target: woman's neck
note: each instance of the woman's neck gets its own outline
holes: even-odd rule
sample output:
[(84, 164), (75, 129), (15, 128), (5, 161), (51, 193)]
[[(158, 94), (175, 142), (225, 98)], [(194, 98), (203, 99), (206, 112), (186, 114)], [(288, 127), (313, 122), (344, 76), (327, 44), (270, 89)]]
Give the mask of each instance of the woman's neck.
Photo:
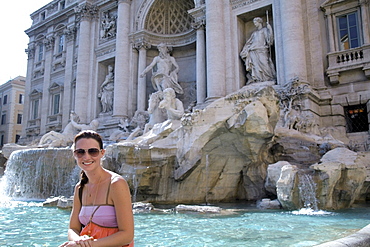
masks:
[(89, 180), (90, 185), (91, 184), (97, 184), (105, 180), (106, 178), (106, 173), (104, 169), (103, 168), (96, 171), (92, 171), (88, 173), (86, 173), (87, 176)]

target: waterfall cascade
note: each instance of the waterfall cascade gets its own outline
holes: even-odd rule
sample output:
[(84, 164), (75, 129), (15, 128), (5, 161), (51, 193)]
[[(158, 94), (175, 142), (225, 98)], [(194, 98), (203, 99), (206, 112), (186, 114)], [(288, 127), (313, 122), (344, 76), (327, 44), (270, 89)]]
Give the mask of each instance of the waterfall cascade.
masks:
[(318, 205), (318, 201), (316, 197), (316, 185), (312, 178), (313, 177), (309, 174), (304, 173), (299, 175), (299, 189), (300, 199), (302, 200), (303, 206), (304, 208), (308, 209), (312, 209), (313, 211), (317, 211), (319, 210)]
[(75, 161), (69, 148), (48, 148), (46, 149), (29, 149), (14, 151), (8, 159), (4, 177), (2, 179), (2, 185), (3, 193), (7, 196), (15, 198), (21, 198), (44, 199), (53, 196), (69, 196), (73, 195), (73, 190), (74, 186), (78, 180), (80, 170), (78, 166), (75, 165)]

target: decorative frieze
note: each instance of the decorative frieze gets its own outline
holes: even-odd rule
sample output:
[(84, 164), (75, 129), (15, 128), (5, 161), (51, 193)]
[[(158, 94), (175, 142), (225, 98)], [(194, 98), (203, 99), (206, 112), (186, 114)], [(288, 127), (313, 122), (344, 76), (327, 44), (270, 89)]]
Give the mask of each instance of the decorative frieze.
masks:
[(232, 10), (234, 10), (241, 7), (244, 7), (252, 3), (257, 2), (262, 0), (230, 0), (230, 4), (232, 5)]

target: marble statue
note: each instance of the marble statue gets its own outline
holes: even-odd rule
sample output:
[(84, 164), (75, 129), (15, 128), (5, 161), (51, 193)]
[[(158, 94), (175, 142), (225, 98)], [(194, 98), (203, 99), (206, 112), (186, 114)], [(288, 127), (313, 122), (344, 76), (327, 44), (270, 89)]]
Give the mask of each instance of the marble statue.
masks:
[(183, 88), (179, 85), (178, 80), (178, 75), (179, 67), (174, 57), (170, 56), (167, 45), (163, 44), (158, 44), (159, 55), (154, 58), (151, 64), (147, 66), (141, 74), (140, 77), (144, 77), (147, 72), (152, 69), (152, 79), (151, 77), (152, 84), (155, 90), (159, 91), (163, 91), (167, 88), (171, 88), (175, 90), (175, 92), (179, 94), (183, 94)]
[(116, 18), (110, 16), (109, 13), (110, 12), (105, 12), (101, 22), (101, 38), (107, 38), (114, 37), (116, 34)]
[(247, 74), (248, 84), (254, 82), (274, 81), (276, 77), (276, 73), (274, 65), (271, 59), (270, 52), (270, 47), (273, 43), (274, 39), (273, 35), (273, 31), (271, 25), (267, 22), (266, 28), (262, 26), (262, 18), (257, 17), (253, 19), (253, 23), (258, 28), (252, 34), (245, 44), (240, 54), (241, 58), (245, 63)]
[(177, 100), (175, 92), (172, 88), (168, 88), (163, 91), (163, 100), (160, 102), (158, 107), (161, 108), (165, 109), (167, 113), (167, 119), (172, 120), (177, 120), (181, 119), (181, 118), (184, 113), (184, 109), (183, 104), (178, 98)]
[(113, 110), (114, 90), (114, 77), (113, 68), (110, 64), (108, 67), (108, 73), (105, 78), (101, 86), (101, 90), (98, 96), (100, 99), (102, 106), (102, 112), (109, 112)]
[(130, 125), (129, 120), (127, 117), (119, 119), (119, 122), (118, 127), (121, 128), (112, 132), (109, 138), (109, 141), (117, 142), (123, 140), (128, 139), (126, 138), (130, 135), (129, 128)]
[(71, 118), (71, 123), (73, 126), (75, 128), (80, 131), (86, 130), (90, 130), (97, 131), (97, 129), (99, 125), (99, 121), (96, 119), (93, 120), (89, 123), (91, 124), (84, 124), (78, 123), (72, 119)]
[(77, 131), (73, 124), (72, 125), (72, 121), (79, 121), (79, 118), (77, 114), (73, 112), (70, 113), (70, 118), (71, 122), (68, 123), (62, 132), (51, 131), (43, 135), (38, 144), (38, 147), (55, 147), (68, 146), (73, 143), (73, 139)]
[(144, 134), (150, 130), (151, 129), (152, 129), (155, 124), (164, 122), (167, 118), (167, 114), (165, 109), (157, 107), (163, 98), (163, 92), (158, 91), (150, 95), (148, 105), (149, 120), (144, 129)]

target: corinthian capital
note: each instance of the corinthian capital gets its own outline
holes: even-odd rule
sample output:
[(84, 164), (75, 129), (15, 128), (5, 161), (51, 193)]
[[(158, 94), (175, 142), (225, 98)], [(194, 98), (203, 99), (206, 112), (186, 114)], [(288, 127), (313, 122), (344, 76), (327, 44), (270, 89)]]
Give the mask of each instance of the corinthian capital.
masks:
[(138, 50), (143, 49), (141, 48), (146, 49), (147, 49), (151, 48), (151, 44), (149, 42), (142, 40), (138, 41), (136, 41), (133, 45), (134, 48)]
[(74, 9), (77, 16), (77, 20), (90, 20), (98, 17), (97, 12), (98, 14), (98, 10), (96, 6), (87, 3), (80, 5)]
[(64, 33), (65, 36), (66, 34), (66, 38), (67, 42), (73, 41), (74, 40), (77, 28), (75, 26), (71, 26), (67, 28), (66, 28), (63, 33)]
[(28, 47), (29, 48), (25, 49), (26, 54), (28, 55), (28, 59), (30, 59), (34, 58), (35, 54), (35, 45), (34, 43), (30, 43), (29, 42)]
[(46, 37), (43, 41), (44, 44), (46, 48), (46, 50), (48, 50), (52, 49), (52, 48), (54, 44), (55, 38), (52, 36), (48, 37)]

